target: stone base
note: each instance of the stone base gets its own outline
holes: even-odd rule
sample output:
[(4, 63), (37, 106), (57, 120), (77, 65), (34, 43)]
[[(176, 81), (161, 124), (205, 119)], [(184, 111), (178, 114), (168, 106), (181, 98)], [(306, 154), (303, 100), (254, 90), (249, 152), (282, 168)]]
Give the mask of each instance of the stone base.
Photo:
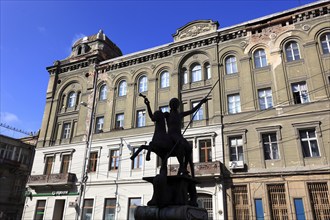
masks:
[(135, 220), (207, 220), (208, 218), (208, 214), (206, 209), (204, 209), (196, 207), (185, 205), (187, 206), (171, 206), (160, 208), (159, 208), (155, 206), (138, 206), (135, 210), (134, 214)]

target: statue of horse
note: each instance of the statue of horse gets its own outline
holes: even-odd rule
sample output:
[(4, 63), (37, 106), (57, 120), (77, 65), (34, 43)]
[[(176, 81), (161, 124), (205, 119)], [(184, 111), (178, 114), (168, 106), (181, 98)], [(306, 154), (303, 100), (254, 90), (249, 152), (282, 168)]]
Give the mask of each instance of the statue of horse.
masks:
[(155, 128), (153, 137), (151, 142), (147, 145), (141, 145), (134, 153), (130, 158), (132, 161), (143, 149), (147, 150), (146, 160), (149, 161), (150, 159), (150, 153), (153, 152), (157, 155), (162, 159), (162, 164), (161, 168), (160, 173), (164, 173), (167, 174), (167, 159), (170, 157), (176, 157), (179, 162), (179, 166), (178, 175), (183, 175), (188, 174), (187, 168), (188, 162), (191, 169), (191, 175), (194, 179), (194, 168), (192, 160), (192, 146), (178, 143), (174, 144), (169, 136), (166, 131), (165, 117), (163, 112), (158, 110), (154, 112), (152, 119), (155, 123)]

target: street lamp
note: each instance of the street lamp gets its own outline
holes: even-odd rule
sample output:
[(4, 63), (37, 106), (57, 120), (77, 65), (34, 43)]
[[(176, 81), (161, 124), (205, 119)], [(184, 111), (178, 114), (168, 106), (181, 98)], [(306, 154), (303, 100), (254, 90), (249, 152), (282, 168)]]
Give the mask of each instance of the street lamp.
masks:
[(88, 164), (90, 159), (90, 155), (92, 142), (92, 138), (94, 125), (95, 115), (95, 108), (96, 98), (97, 92), (96, 92), (98, 76), (98, 72), (96, 67), (95, 65), (93, 88), (93, 98), (92, 103), (90, 108), (86, 102), (81, 102), (80, 104), (85, 107), (91, 110), (90, 119), (86, 144), (84, 159), (84, 162), (81, 176), (80, 187), (79, 197), (77, 202), (79, 206), (77, 211), (76, 220), (83, 219), (82, 210), (84, 202), (86, 189), (86, 183), (88, 179)]

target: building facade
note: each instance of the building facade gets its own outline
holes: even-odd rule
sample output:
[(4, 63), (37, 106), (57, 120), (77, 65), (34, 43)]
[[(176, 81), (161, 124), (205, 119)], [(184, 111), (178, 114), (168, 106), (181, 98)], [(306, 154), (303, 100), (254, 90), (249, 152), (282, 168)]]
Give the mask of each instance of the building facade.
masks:
[(15, 220), (21, 219), (24, 206), (25, 198), (26, 184), (31, 171), (34, 157), (35, 149), (35, 144), (32, 140), (34, 138), (24, 138), (24, 140), (15, 139), (4, 135), (0, 135), (0, 204), (0, 219)]
[[(159, 171), (160, 160), (153, 153), (150, 161), (146, 161), (144, 151), (132, 162), (129, 157), (141, 145), (151, 141), (155, 126), (148, 116), (141, 94), (148, 97), (153, 110), (169, 111), (169, 100), (176, 96), (182, 103), (182, 111), (191, 110), (205, 95), (210, 99), (195, 114), (184, 119), (182, 131), (192, 146), (196, 178), (199, 182), (197, 189), (199, 205), (207, 209), (211, 219), (299, 219), (303, 216), (307, 219), (329, 219), (329, 162), (329, 125), (330, 43), (329, 14), (330, 6), (328, 1), (320, 1), (219, 30), (218, 23), (210, 20), (200, 20), (191, 22), (177, 30), (172, 43), (126, 55), (101, 31), (95, 35), (80, 39), (73, 45), (71, 55), (47, 68), (50, 77), (46, 97), (46, 105), (32, 172), (28, 184), (32, 200), (28, 199), (22, 219), (133, 219), (134, 208), (139, 205), (146, 205), (152, 195), (152, 185), (141, 178), (156, 175)], [(175, 175), (178, 167), (176, 159), (169, 158), (169, 173)]]

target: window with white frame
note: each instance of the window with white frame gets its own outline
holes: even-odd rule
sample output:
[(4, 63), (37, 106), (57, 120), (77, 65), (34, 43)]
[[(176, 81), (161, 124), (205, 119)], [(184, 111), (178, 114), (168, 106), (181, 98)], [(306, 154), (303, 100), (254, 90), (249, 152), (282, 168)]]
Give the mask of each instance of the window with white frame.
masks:
[(92, 219), (93, 207), (94, 199), (84, 199), (82, 210), (82, 219), (85, 220), (92, 220), (93, 218)]
[(47, 156), (45, 159), (44, 175), (49, 175), (51, 174), (54, 161), (54, 156)]
[(225, 59), (226, 73), (227, 74), (231, 74), (236, 73), (238, 72), (237, 65), (237, 61), (235, 56), (229, 56)]
[(103, 132), (104, 118), (104, 116), (101, 116), (96, 118), (95, 129), (95, 133), (99, 133)]
[(140, 93), (145, 92), (149, 89), (147, 88), (148, 84), (148, 81), (146, 76), (141, 76), (139, 79), (138, 86), (139, 84), (139, 91)]
[(206, 78), (205, 76), (206, 79), (211, 79), (211, 65), (208, 63), (206, 63), (205, 66), (205, 74)]
[(116, 212), (116, 199), (114, 198), (106, 198), (105, 200), (104, 211), (103, 220), (115, 220)]
[(109, 170), (117, 170), (119, 165), (119, 156), (120, 152), (119, 149), (111, 149), (110, 152), (110, 159)]
[(232, 95), (228, 95), (228, 112), (229, 114), (233, 114), (241, 112), (241, 110), (240, 95), (238, 94), (234, 94)]
[(69, 154), (64, 154), (66, 155), (62, 155), (61, 162), (61, 166), (60, 173), (62, 173), (67, 174), (69, 171), (69, 166), (71, 158), (71, 155)]
[(242, 161), (244, 160), (243, 149), (243, 141), (242, 136), (238, 136), (234, 137), (230, 137), (229, 140), (230, 157), (230, 161)]
[(165, 88), (169, 87), (170, 80), (169, 73), (168, 71), (165, 71), (161, 73), (160, 78), (160, 86), (161, 88)]
[(141, 205), (141, 198), (129, 198), (128, 216), (128, 220), (132, 220), (136, 219), (134, 217), (134, 212), (137, 207)]
[(74, 92), (70, 92), (68, 96), (67, 107), (70, 108), (74, 107), (76, 103), (76, 93)]
[(127, 82), (124, 80), (123, 80), (119, 83), (118, 90), (118, 96), (126, 96), (127, 92)]
[(62, 139), (68, 139), (70, 138), (71, 128), (71, 123), (65, 123), (63, 124)]
[(137, 112), (137, 127), (144, 127), (146, 122), (146, 111), (144, 110), (140, 110), (138, 111)]
[(120, 114), (116, 114), (116, 117), (115, 128), (119, 129), (117, 128), (123, 128), (124, 126), (124, 113), (118, 113)]
[(161, 106), (160, 109), (163, 113), (168, 112), (170, 112), (169, 107), (170, 106)]
[(288, 62), (296, 60), (299, 60), (300, 59), (300, 55), (299, 48), (297, 42), (293, 41), (289, 41), (291, 42), (286, 43), (285, 47), (286, 59)]
[(44, 214), (45, 210), (46, 200), (37, 200), (35, 212), (34, 216), (34, 220), (42, 220), (44, 218)]
[(88, 172), (96, 172), (97, 167), (98, 153), (99, 152), (92, 152), (91, 151), (90, 156), (88, 164)]
[[(132, 169), (137, 169), (142, 168), (142, 157), (143, 159), (142, 155), (143, 156), (141, 152), (134, 158), (134, 160), (132, 162)], [(133, 150), (133, 155), (138, 149), (138, 147), (134, 147)]]
[(323, 54), (329, 54), (330, 52), (330, 32), (326, 32), (328, 33), (323, 33), (325, 34), (321, 35), (320, 42), (321, 40), (321, 45)]
[(276, 132), (272, 133), (266, 133), (262, 134), (262, 141), (264, 153), (264, 156), (265, 160), (274, 160), (279, 159), (279, 154), (278, 143), (277, 139)]
[(294, 104), (307, 103), (309, 102), (309, 97), (307, 87), (307, 85), (305, 81), (301, 82), (295, 83), (292, 83), (292, 88), (293, 98)]
[(102, 100), (100, 101), (105, 100), (107, 99), (107, 85), (105, 84), (101, 86), (100, 89), (99, 96), (99, 100)]
[(258, 97), (260, 109), (263, 110), (274, 107), (273, 106), (272, 95), (272, 90), (269, 88), (265, 89), (259, 89), (258, 92)]
[(200, 80), (202, 80), (201, 65), (197, 64), (195, 64), (192, 69), (191, 72), (191, 78), (192, 82), (202, 81)]
[(267, 62), (265, 50), (263, 49), (259, 49), (255, 51), (253, 56), (254, 58), (254, 60), (255, 68), (259, 68), (267, 66)]
[(198, 141), (199, 147), (199, 162), (212, 162), (212, 143), (211, 139), (203, 139)]
[(197, 203), (199, 208), (203, 208), (207, 210), (208, 216), (208, 220), (213, 220), (213, 208), (212, 195), (204, 194), (198, 194), (198, 196)]
[[(193, 120), (195, 121), (199, 120), (203, 120), (203, 104), (193, 115)], [(193, 102), (192, 104), (192, 108), (196, 107), (199, 103), (200, 102)]]
[(320, 155), (320, 153), (317, 139), (316, 132), (314, 128), (310, 128), (312, 129), (303, 129), (299, 130), (299, 133), (300, 139), (303, 155), (305, 157), (319, 157)]

